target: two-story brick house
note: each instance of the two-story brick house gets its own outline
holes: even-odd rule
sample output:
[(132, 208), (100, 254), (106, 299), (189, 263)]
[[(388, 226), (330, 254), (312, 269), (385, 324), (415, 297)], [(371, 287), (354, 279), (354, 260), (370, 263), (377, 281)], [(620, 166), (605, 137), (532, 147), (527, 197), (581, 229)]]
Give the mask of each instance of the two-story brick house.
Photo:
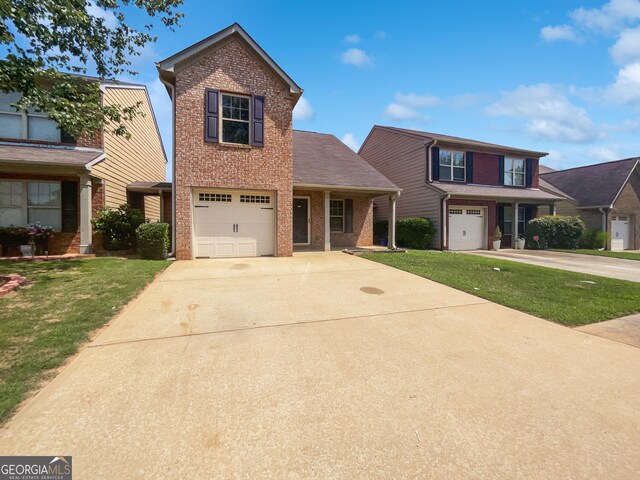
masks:
[[(129, 140), (106, 131), (92, 136), (83, 135), (76, 139), (62, 132), (56, 122), (39, 112), (18, 112), (10, 105), (19, 99), (19, 94), (12, 92), (0, 92), (0, 227), (19, 226), (36, 223), (52, 227), (55, 233), (48, 241), (48, 254), (91, 253), (94, 243), (91, 220), (99, 208), (105, 206), (116, 207), (133, 199), (150, 220), (161, 220), (160, 199), (156, 196), (143, 199), (128, 191), (127, 186), (136, 181), (159, 182), (165, 180), (166, 158), (146, 87), (138, 84), (102, 81), (84, 76), (84, 81), (99, 82), (103, 103), (127, 106), (139, 102), (144, 116), (139, 116), (127, 125), (133, 136)], [(18, 255), (17, 245), (2, 245), (0, 255)]]
[(209, 257), (287, 256), (292, 254), (294, 247), (326, 250), (331, 248), (372, 244), (373, 198), (384, 195), (394, 201), (398, 188), (333, 136), (292, 130), (292, 111), (303, 91), (238, 24), (234, 24), (158, 63), (159, 74), (172, 99), (174, 123), (173, 199), (175, 252), (178, 259)]
[[(502, 246), (512, 247), (518, 235), (523, 235), (528, 221), (538, 215), (539, 207), (544, 206), (542, 214), (552, 213), (554, 204), (564, 197), (539, 189), (539, 161), (546, 153), (526, 150), (450, 136), (384, 126), (374, 126), (359, 151), (360, 156), (402, 189), (402, 194), (397, 203), (397, 218), (419, 216), (431, 219), (437, 229), (431, 247), (452, 250), (488, 249), (497, 225), (504, 234)], [(376, 202), (375, 215), (377, 220), (387, 218), (387, 201)]]

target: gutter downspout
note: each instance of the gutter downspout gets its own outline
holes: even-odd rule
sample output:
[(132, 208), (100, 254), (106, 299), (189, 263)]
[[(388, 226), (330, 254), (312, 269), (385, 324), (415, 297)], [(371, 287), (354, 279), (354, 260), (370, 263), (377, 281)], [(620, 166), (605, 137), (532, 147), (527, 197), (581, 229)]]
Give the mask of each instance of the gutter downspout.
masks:
[(448, 250), (448, 240), (447, 236), (448, 224), (448, 219), (447, 202), (450, 198), (452, 194), (447, 194), (442, 197), (442, 224), (441, 228), (442, 234), (442, 250), (445, 250), (445, 246)]
[(158, 75), (161, 81), (171, 92), (172, 111), (172, 150), (171, 154), (172, 158), (172, 190), (171, 188), (172, 196), (171, 202), (172, 206), (171, 219), (172, 251), (167, 256), (168, 258), (175, 256), (176, 246), (176, 181), (175, 177), (176, 167), (175, 161), (176, 157), (176, 147), (175, 142), (176, 136), (175, 132), (176, 118), (175, 93), (175, 87), (170, 83), (163, 79), (162, 75)]

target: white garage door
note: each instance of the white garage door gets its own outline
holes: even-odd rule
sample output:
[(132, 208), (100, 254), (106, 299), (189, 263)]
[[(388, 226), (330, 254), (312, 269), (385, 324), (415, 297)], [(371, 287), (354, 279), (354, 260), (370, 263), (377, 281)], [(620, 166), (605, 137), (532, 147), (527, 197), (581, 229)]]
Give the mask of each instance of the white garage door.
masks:
[(616, 216), (612, 216), (611, 221), (611, 228), (612, 232), (611, 241), (611, 250), (625, 250), (630, 248), (629, 235), (630, 230), (629, 225), (629, 215), (618, 215)]
[(273, 255), (275, 242), (275, 195), (271, 192), (194, 190), (193, 198), (194, 256), (198, 258), (211, 257), (244, 257)]
[(486, 248), (485, 219), (485, 208), (475, 207), (449, 207), (449, 250), (469, 250), (482, 249)]

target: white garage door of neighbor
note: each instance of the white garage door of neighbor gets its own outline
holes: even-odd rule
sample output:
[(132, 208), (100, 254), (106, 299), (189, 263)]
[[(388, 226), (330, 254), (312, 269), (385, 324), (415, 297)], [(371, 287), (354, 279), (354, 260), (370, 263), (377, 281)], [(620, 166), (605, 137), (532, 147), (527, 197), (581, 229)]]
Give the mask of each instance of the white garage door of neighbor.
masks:
[(449, 250), (469, 250), (482, 249), (486, 248), (485, 219), (485, 215), (486, 209), (478, 207), (449, 207)]
[(630, 230), (629, 227), (629, 215), (618, 215), (616, 216), (612, 216), (611, 221), (611, 228), (612, 232), (611, 241), (611, 250), (625, 250), (630, 248), (629, 235)]
[(275, 242), (275, 195), (271, 192), (227, 191), (195, 190), (193, 196), (194, 255), (197, 258), (218, 257), (244, 257), (273, 255)]

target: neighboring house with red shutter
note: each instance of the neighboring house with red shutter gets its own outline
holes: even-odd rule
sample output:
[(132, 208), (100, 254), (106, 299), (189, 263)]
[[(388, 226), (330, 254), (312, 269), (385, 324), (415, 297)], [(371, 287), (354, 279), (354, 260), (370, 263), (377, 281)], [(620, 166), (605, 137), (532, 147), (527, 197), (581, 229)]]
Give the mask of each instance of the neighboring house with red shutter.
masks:
[[(517, 235), (524, 235), (527, 222), (538, 215), (553, 212), (554, 204), (564, 198), (560, 195), (539, 189), (539, 159), (548, 154), (451, 136), (384, 126), (374, 126), (359, 151), (359, 155), (401, 189), (402, 193), (397, 202), (397, 218), (424, 217), (431, 219), (436, 228), (432, 247), (449, 250), (489, 249), (496, 225), (503, 231), (502, 247), (514, 246)], [(375, 202), (375, 219), (386, 219), (389, 204), (383, 199)]]
[(172, 100), (174, 123), (174, 241), (176, 257), (182, 259), (207, 257), (288, 256), (296, 249), (328, 250), (334, 247), (368, 246), (372, 244), (373, 198), (383, 196), (393, 203), (400, 189), (332, 135), (296, 131), (292, 130), (292, 111), (303, 89), (236, 23), (156, 64), (161, 78)]
[[(115, 207), (128, 202), (144, 210), (145, 216), (151, 220), (161, 220), (163, 216), (160, 206), (159, 190), (155, 191), (155, 197), (142, 198), (137, 192), (126, 189), (129, 184), (140, 181), (157, 183), (165, 180), (166, 158), (145, 85), (101, 81), (102, 101), (107, 104), (133, 105), (138, 102), (143, 113), (127, 125), (132, 137), (128, 140), (105, 131), (92, 136), (84, 135), (77, 139), (65, 134), (55, 121), (38, 112), (17, 112), (11, 105), (21, 98), (14, 92), (0, 92), (0, 227), (21, 226), (36, 222), (54, 228), (54, 234), (47, 246), (49, 254), (90, 253), (94, 248), (91, 219), (99, 208), (105, 206)], [(18, 248), (6, 240), (0, 255), (18, 255)], [(86, 81), (100, 81), (85, 76)]]
[(626, 159), (578, 167), (557, 171), (541, 166), (540, 179), (540, 188), (551, 193), (562, 194), (566, 199), (557, 204), (557, 214), (570, 215), (581, 217), (588, 229), (601, 230), (609, 233), (608, 248), (615, 250), (631, 250), (640, 249), (640, 157)]

